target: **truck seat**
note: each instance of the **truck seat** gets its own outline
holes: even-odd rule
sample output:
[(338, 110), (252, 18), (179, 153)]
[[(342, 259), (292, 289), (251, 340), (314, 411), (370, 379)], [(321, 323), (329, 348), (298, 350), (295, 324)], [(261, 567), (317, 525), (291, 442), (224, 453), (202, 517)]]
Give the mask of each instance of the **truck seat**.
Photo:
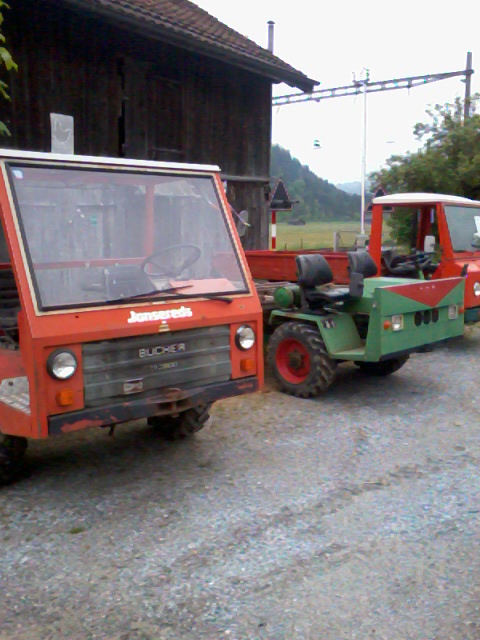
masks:
[(308, 254), (296, 256), (297, 276), (297, 281), (301, 288), (304, 299), (310, 309), (319, 309), (326, 305), (342, 302), (349, 297), (349, 289), (345, 288), (325, 289), (316, 289), (319, 287), (331, 283), (333, 279), (333, 275), (330, 267), (324, 256), (320, 254)]
[(295, 258), (297, 269), (299, 286), (310, 288), (327, 284), (333, 281), (333, 274), (327, 261), (322, 254), (308, 254), (304, 255), (299, 255)]
[(349, 264), (348, 269), (349, 274), (357, 273), (362, 275), (364, 277), (371, 277), (377, 275), (377, 266), (370, 254), (366, 251), (354, 251), (350, 252), (347, 252), (348, 260)]

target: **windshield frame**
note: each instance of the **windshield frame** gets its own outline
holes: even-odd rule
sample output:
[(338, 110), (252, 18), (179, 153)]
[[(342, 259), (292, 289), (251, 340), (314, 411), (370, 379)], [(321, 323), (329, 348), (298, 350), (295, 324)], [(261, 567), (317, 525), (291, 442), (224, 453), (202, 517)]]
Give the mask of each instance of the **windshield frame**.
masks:
[[(249, 274), (243, 254), (242, 246), (235, 231), (233, 220), (227, 211), (225, 197), (218, 185), (218, 174), (213, 167), (182, 167), (175, 163), (163, 163), (162, 167), (151, 166), (143, 161), (126, 160), (124, 165), (121, 159), (113, 159), (113, 164), (108, 164), (103, 157), (97, 165), (91, 158), (89, 162), (84, 162), (72, 160), (67, 163), (54, 159), (20, 158), (15, 156), (3, 158), (1, 164), (12, 217), (22, 260), (27, 278), (35, 314), (40, 316), (53, 314), (95, 310), (158, 305), (172, 302), (177, 303), (182, 300), (209, 299), (228, 296), (233, 298), (249, 296), (252, 294)], [(43, 305), (35, 268), (30, 251), (27, 235), (14, 183), (13, 170), (23, 168), (81, 171), (144, 176), (151, 175), (179, 177), (208, 178), (212, 185), (219, 211), (238, 270), (244, 284), (244, 288), (202, 294), (202, 292), (186, 293), (182, 291), (185, 287), (179, 286), (177, 291), (162, 295), (160, 289), (138, 297), (127, 296), (123, 299), (107, 300), (97, 300), (90, 302), (79, 301), (60, 305)]]

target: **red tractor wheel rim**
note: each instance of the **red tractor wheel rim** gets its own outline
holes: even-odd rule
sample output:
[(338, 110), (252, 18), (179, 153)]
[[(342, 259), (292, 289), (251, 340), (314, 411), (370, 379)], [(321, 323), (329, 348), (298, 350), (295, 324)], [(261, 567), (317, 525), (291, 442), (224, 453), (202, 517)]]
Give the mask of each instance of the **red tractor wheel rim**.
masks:
[(292, 384), (299, 384), (305, 381), (310, 372), (311, 367), (310, 362), (310, 357), (308, 352), (304, 345), (296, 339), (290, 338), (282, 341), (277, 348), (276, 357), (276, 367), (283, 379)]

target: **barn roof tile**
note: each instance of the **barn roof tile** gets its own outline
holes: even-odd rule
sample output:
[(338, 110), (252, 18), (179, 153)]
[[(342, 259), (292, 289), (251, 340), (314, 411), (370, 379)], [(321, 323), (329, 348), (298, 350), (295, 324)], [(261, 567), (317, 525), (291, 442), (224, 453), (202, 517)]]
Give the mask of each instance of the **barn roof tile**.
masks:
[(145, 27), (150, 35), (157, 35), (178, 45), (221, 59), (269, 78), (274, 82), (283, 82), (309, 92), (318, 83), (257, 44), (224, 24), (204, 10), (188, 0), (64, 0), (66, 3), (99, 13), (110, 19), (117, 19)]

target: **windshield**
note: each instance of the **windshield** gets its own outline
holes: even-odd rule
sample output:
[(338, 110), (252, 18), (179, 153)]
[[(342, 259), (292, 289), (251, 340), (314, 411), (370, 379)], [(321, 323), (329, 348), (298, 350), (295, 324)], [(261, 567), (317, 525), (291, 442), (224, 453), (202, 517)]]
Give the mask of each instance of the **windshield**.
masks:
[(21, 165), (11, 163), (8, 169), (22, 235), (39, 308), (45, 310), (87, 306), (138, 299), (144, 300), (198, 296), (232, 295), (247, 291), (246, 281), (215, 186), (213, 176), (157, 173), (138, 170), (83, 168)]
[(451, 240), (453, 251), (458, 252), (462, 252), (466, 251), (471, 252), (480, 250), (480, 208), (445, 205), (445, 212)]

